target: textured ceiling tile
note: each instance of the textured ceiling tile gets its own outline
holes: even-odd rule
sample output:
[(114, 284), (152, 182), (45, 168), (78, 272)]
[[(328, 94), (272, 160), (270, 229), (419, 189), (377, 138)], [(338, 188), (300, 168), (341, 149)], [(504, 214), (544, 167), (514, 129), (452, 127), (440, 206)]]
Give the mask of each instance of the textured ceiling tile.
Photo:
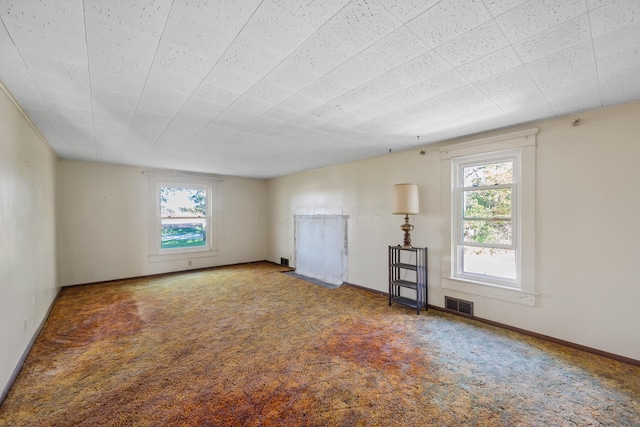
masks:
[(135, 106), (129, 107), (113, 104), (93, 101), (93, 108), (94, 118), (97, 120), (115, 122), (120, 123), (121, 126), (128, 128), (135, 114)]
[(78, 96), (89, 96), (90, 90), (88, 80), (80, 81), (71, 80), (48, 74), (41, 74), (38, 72), (32, 72), (33, 78), (38, 87), (55, 91), (72, 94)]
[(587, 12), (586, 5), (584, 0), (530, 0), (525, 3), (496, 18), (496, 21), (503, 31), (505, 36), (511, 43), (515, 43), (570, 20)]
[(506, 90), (495, 92), (490, 94), (489, 97), (493, 102), (500, 106), (514, 103), (522, 99), (526, 99), (535, 96), (540, 96), (540, 91), (534, 82), (529, 82), (521, 85), (511, 87)]
[(134, 55), (128, 55), (121, 53), (102, 52), (91, 56), (90, 60), (91, 70), (96, 71), (115, 76), (121, 77), (128, 80), (137, 80), (141, 83), (145, 82), (140, 76), (144, 76), (148, 73), (150, 66), (150, 59), (146, 61)]
[(179, 75), (192, 76), (203, 78), (213, 67), (217, 63), (218, 58), (214, 56), (207, 56), (197, 49), (187, 44), (172, 42), (163, 42), (154, 60), (154, 68), (157, 67), (174, 72)]
[(587, 15), (583, 15), (565, 23), (521, 41), (513, 45), (514, 49), (524, 63), (527, 63), (560, 51), (568, 47), (577, 45), (591, 39), (589, 21)]
[(508, 46), (473, 61), (467, 63), (457, 68), (457, 71), (470, 81), (473, 82), (487, 78), (493, 75), (498, 74), (522, 65), (522, 63), (511, 46)]
[(553, 114), (553, 112), (548, 105), (547, 101), (537, 88), (532, 88), (528, 85), (524, 85), (515, 89), (517, 96), (513, 96), (506, 93), (498, 99), (495, 95), (490, 96), (496, 101), (496, 105), (508, 114), (519, 114), (526, 107), (530, 106), (535, 110), (547, 108), (549, 114)]
[(226, 64), (218, 63), (203, 82), (203, 84), (220, 88), (224, 88), (225, 91), (241, 94), (248, 90), (260, 80), (260, 76), (249, 74)]
[(315, 98), (308, 96), (305, 92), (301, 92), (288, 99), (279, 105), (279, 107), (296, 112), (296, 116), (304, 114), (324, 104), (325, 101)]
[(640, 2), (636, 0), (617, 0), (609, 3), (602, 7), (590, 12), (591, 27), (594, 38), (599, 37), (631, 25), (640, 23)]
[(331, 121), (332, 124), (343, 127), (350, 127), (363, 124), (364, 122), (368, 122), (370, 119), (355, 112), (351, 112)]
[(285, 100), (298, 91), (288, 87), (284, 87), (266, 80), (262, 80), (248, 91), (244, 94), (247, 96), (257, 99), (257, 100), (267, 102), (273, 104), (277, 104)]
[(154, 66), (148, 74), (146, 84), (152, 86), (168, 89), (190, 95), (200, 87), (202, 82), (202, 76), (179, 74), (173, 71), (164, 69), (158, 66)]
[(84, 34), (79, 32), (76, 37), (48, 34), (41, 29), (30, 30), (22, 23), (3, 18), (6, 28), (20, 51), (23, 58), (27, 56), (36, 57), (40, 56), (54, 58), (65, 58), (67, 62), (87, 63), (86, 48), (84, 41)]
[(298, 116), (302, 114), (297, 111), (286, 107), (281, 104), (264, 113), (260, 117), (271, 119), (283, 122), (288, 122), (292, 120)]
[[(339, 82), (341, 86), (345, 86), (349, 89), (353, 89), (366, 83), (383, 74), (384, 70), (380, 67), (374, 64), (373, 64), (363, 57), (359, 55), (348, 61), (326, 75), (323, 79), (333, 80)], [(339, 95), (345, 94), (344, 92)]]
[(318, 28), (327, 21), (334, 15), (340, 11), (350, 0), (273, 0), (273, 2), (284, 8), (297, 18), (307, 23), (313, 27)]
[(332, 70), (352, 57), (356, 51), (341, 44), (329, 30), (323, 28), (298, 47), (291, 55), (290, 60), (302, 67), (316, 73), (320, 76)]
[(528, 0), (483, 0), (486, 7), (494, 17), (496, 17), (526, 2)]
[(392, 0), (380, 0), (380, 3), (399, 19), (404, 23), (406, 23), (422, 13), (436, 5), (441, 0), (406, 0), (402, 1)]
[(24, 63), (20, 54), (4, 25), (0, 25), (0, 59), (1, 57), (3, 66), (0, 70), (0, 76), (5, 73), (5, 68), (8, 67), (21, 68), (24, 72)]
[(285, 90), (296, 92), (301, 90), (308, 86), (320, 78), (322, 75), (300, 65), (289, 58), (280, 64), (264, 78), (264, 82), (270, 83), (287, 89)]
[(382, 100), (388, 108), (392, 111), (410, 106), (417, 103), (446, 93), (467, 86), (468, 82), (456, 72), (448, 72), (434, 78), (412, 87)]
[(583, 80), (566, 86), (556, 88), (543, 94), (557, 115), (564, 115), (588, 110), (601, 107), (601, 102), (599, 88), (597, 78)]
[(336, 39), (342, 44), (358, 52), (363, 50), (392, 32), (402, 24), (381, 6), (373, 0), (353, 0), (327, 23), (323, 29), (335, 35)]
[(487, 97), (473, 85), (467, 85), (435, 97), (404, 110), (405, 111), (412, 116), (423, 115), (425, 111), (434, 111), (452, 108), (461, 104), (473, 104), (480, 100), (484, 103), (489, 102)]
[(361, 55), (372, 63), (376, 64), (386, 70), (390, 70), (408, 62), (425, 53), (431, 49), (409, 30), (403, 26), (364, 51)]
[(369, 95), (369, 90), (362, 90), (359, 88), (335, 99), (331, 101), (331, 103), (338, 106), (346, 112), (349, 112), (363, 107), (377, 100), (373, 98)]
[(502, 104), (499, 107), (519, 124), (532, 122), (539, 120), (542, 118), (547, 119), (555, 117), (555, 113), (549, 105), (543, 95), (540, 94), (529, 98), (524, 98), (509, 104)]
[(407, 80), (415, 83), (419, 83), (440, 75), (445, 72), (452, 69), (451, 65), (446, 62), (435, 52), (429, 52), (405, 64), (397, 69), (392, 71), (392, 73), (403, 76)]
[(39, 32), (47, 33), (52, 36), (64, 36), (75, 37), (78, 31), (82, 31), (81, 25), (82, 21), (82, 11), (81, 4), (73, 0), (59, 0), (52, 2), (40, 0), (30, 1), (17, 0), (13, 1), (3, 1), (0, 5), (0, 14), (5, 22), (10, 21), (29, 23), (29, 27)]
[(90, 97), (85, 94), (74, 94), (67, 91), (63, 92), (55, 90), (46, 89), (41, 91), (42, 96), (49, 102), (57, 104), (67, 105), (72, 107), (84, 109), (91, 110), (92, 106), (92, 102)]
[(588, 10), (592, 10), (603, 6), (616, 0), (587, 0), (587, 4)]
[(640, 22), (619, 30), (594, 39), (593, 41), (596, 59), (598, 59), (635, 49), (640, 47)]
[(554, 74), (541, 77), (534, 80), (542, 92), (545, 93), (557, 90), (561, 91), (564, 87), (572, 87), (579, 88), (579, 82), (588, 81), (592, 81), (597, 78), (596, 66), (595, 62), (585, 64), (581, 64), (574, 67), (566, 68)]
[(610, 76), (624, 73), (630, 71), (637, 73), (635, 77), (640, 76), (640, 47), (637, 48), (606, 57), (598, 61), (598, 73), (605, 76)]
[(261, 5), (242, 30), (241, 36), (246, 37), (252, 40), (259, 45), (288, 55), (294, 50), (312, 34), (314, 29), (310, 28), (309, 24), (299, 19), (284, 9), (267, 0), (261, 3)]
[(347, 112), (340, 104), (334, 103), (330, 103), (322, 106), (313, 110), (307, 114), (319, 119), (326, 121), (332, 120), (342, 116)]
[(261, 114), (269, 110), (275, 106), (273, 103), (255, 98), (247, 95), (244, 95), (235, 102), (234, 101), (233, 108), (241, 110), (252, 116), (256, 116)]
[(582, 64), (586, 64), (594, 61), (593, 42), (586, 42), (569, 48), (526, 64), (526, 67), (533, 79), (537, 79), (544, 76), (560, 72), (565, 69), (569, 68), (576, 67)]
[(457, 37), (490, 20), (491, 15), (484, 5), (481, 0), (443, 0), (436, 5), (414, 19), (407, 24), (408, 28), (412, 30), (426, 42), (430, 47), (435, 48)]
[[(314, 104), (319, 101), (321, 105), (328, 101), (338, 97), (348, 92), (351, 88), (349, 85), (343, 84), (340, 80), (327, 77), (319, 80), (293, 97), (303, 96), (310, 99), (309, 105), (314, 105), (305, 111), (309, 111), (319, 106)], [(293, 108), (304, 110), (307, 106), (302, 104), (297, 104), (296, 107), (292, 107), (293, 104), (288, 100), (283, 103), (283, 105)]]
[[(484, 118), (490, 119), (496, 116), (501, 116), (505, 115), (503, 111), (498, 108), (489, 100), (485, 96), (481, 97), (468, 99), (463, 102), (440, 110), (434, 111), (406, 122), (399, 128), (403, 133), (418, 134), (426, 126), (436, 124), (437, 126), (448, 121), (453, 121), (459, 125), (465, 125), (464, 117), (469, 117), (471, 122), (482, 122)], [(484, 117), (483, 114), (487, 112), (492, 112)]]
[(640, 81), (637, 77), (640, 71), (637, 69), (629, 69), (613, 74), (600, 74), (600, 87), (603, 106), (610, 106), (622, 103), (637, 101), (640, 97)]
[(153, 37), (159, 37), (165, 24), (172, 2), (169, 0), (131, 0), (124, 2), (107, 2), (96, 0), (87, 0), (83, 2), (86, 9), (86, 13), (98, 16), (100, 20), (107, 21), (111, 20), (118, 23), (121, 27), (134, 29), (135, 31), (148, 34)]
[(227, 66), (231, 73), (239, 71), (248, 76), (253, 76), (251, 85), (260, 80), (264, 73), (276, 67), (284, 58), (283, 54), (269, 46), (264, 46), (257, 42), (245, 36), (241, 35), (236, 39), (223, 56), (220, 62), (216, 66), (214, 70), (215, 71), (222, 66)]
[(476, 86), (484, 93), (488, 95), (498, 92), (510, 89), (510, 88), (530, 82), (532, 80), (528, 72), (524, 66), (522, 66), (507, 71), (503, 73), (495, 75), (483, 80), (476, 82)]
[(452, 65), (456, 67), (501, 49), (509, 44), (494, 21), (490, 21), (449, 42), (444, 44), (436, 49), (436, 52)]
[(147, 85), (143, 94), (140, 99), (139, 108), (143, 109), (147, 111), (165, 115), (173, 117), (188, 100), (188, 95), (183, 93), (164, 88)]

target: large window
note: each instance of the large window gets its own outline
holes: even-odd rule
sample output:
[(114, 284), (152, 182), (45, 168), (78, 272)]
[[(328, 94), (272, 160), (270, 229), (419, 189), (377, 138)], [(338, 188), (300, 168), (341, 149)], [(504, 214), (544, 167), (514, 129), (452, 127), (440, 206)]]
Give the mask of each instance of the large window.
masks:
[(517, 152), (464, 157), (455, 160), (454, 165), (456, 172), (454, 180), (455, 194), (455, 271), (454, 276), (509, 286), (518, 286), (517, 263), (518, 252), (517, 205), (517, 179), (519, 167), (519, 157)]
[(445, 289), (532, 306), (536, 305), (535, 266), (535, 204), (536, 139), (537, 129), (529, 129), (507, 134), (454, 144), (444, 145), (440, 148), (442, 164), (442, 209), (445, 220), (443, 226), (444, 233), (450, 237), (443, 241), (442, 275), (441, 286)]
[(146, 172), (150, 177), (151, 197), (150, 201), (151, 213), (150, 248), (151, 261), (204, 257), (215, 255), (217, 249), (216, 240), (215, 192), (216, 186), (219, 179), (196, 175), (177, 175)]

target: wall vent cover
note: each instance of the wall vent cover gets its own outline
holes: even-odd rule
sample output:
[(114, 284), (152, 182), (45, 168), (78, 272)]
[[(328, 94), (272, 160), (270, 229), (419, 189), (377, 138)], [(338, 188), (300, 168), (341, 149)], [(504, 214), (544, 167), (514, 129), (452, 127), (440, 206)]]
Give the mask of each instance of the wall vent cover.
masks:
[(445, 296), (445, 305), (446, 309), (459, 313), (466, 316), (473, 317), (473, 302), (461, 300), (456, 298), (448, 297), (450, 296)]
[(289, 266), (289, 259), (287, 258), (281, 257), (281, 261), (280, 264), (284, 266)]

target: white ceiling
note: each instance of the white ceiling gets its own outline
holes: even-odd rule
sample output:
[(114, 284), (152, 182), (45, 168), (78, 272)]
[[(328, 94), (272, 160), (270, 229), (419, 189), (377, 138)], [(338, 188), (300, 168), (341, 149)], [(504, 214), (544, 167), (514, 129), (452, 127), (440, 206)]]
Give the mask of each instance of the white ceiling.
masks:
[(640, 100), (640, 0), (113, 0), (0, 0), (0, 78), (21, 104), (53, 148), (62, 158), (254, 177), (272, 177), (373, 156), (473, 133)]

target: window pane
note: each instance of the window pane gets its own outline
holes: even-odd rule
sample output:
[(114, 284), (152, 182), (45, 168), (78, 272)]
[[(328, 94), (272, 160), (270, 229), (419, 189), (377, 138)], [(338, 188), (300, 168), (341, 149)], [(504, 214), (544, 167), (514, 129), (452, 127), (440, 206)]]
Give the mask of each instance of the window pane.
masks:
[(162, 219), (161, 246), (162, 249), (171, 249), (178, 248), (199, 247), (206, 246), (206, 219), (201, 219), (196, 218), (192, 219)]
[(515, 250), (470, 247), (464, 245), (463, 252), (462, 269), (464, 273), (483, 275), (512, 280), (516, 280), (516, 261)]
[(512, 241), (512, 222), (509, 220), (500, 221), (482, 220), (464, 220), (464, 232), (463, 239), (465, 242), (486, 243), (494, 244), (511, 245)]
[(511, 188), (499, 188), (501, 189), (477, 190), (463, 191), (464, 214), (464, 218), (511, 218)]
[(509, 184), (513, 182), (513, 161), (505, 161), (507, 162), (494, 163), (467, 167), (463, 167), (464, 187), (483, 186), (488, 186), (498, 184)]
[(161, 204), (161, 215), (163, 218), (172, 217), (202, 217), (206, 216), (206, 192), (204, 189), (184, 188), (162, 187), (160, 192)]

